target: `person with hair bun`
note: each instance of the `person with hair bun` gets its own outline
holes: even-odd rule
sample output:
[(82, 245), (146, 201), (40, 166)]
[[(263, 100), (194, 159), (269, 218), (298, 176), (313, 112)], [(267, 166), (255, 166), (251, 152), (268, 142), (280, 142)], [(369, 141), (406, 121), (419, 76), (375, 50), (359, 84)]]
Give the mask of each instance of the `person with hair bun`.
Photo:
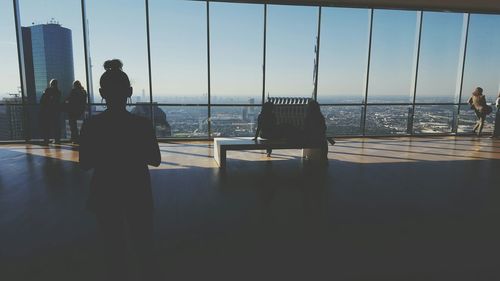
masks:
[[(105, 100), (107, 108), (104, 112), (89, 119), (82, 126), (80, 138), (80, 150), (79, 161), (82, 168), (86, 170), (93, 169), (87, 206), (89, 210), (95, 213), (100, 237), (103, 261), (107, 267), (110, 280), (125, 280), (134, 273), (130, 271), (130, 261), (134, 261), (137, 266), (136, 273), (141, 276), (140, 280), (147, 280), (153, 273), (153, 201), (150, 177), (148, 165), (159, 166), (161, 161), (161, 157), (152, 122), (145, 118), (133, 115), (126, 110), (127, 99), (132, 95), (132, 89), (128, 76), (122, 69), (123, 65), (120, 60), (114, 59), (104, 62), (105, 71), (100, 78), (100, 95)], [(133, 253), (133, 257), (129, 257), (129, 253)]]

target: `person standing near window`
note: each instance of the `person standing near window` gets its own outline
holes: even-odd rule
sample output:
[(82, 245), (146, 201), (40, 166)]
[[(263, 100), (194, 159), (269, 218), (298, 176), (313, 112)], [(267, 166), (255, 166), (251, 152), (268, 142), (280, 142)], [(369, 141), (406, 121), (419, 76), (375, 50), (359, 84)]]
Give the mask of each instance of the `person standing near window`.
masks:
[(49, 145), (49, 140), (52, 136), (54, 139), (54, 143), (59, 144), (60, 142), (60, 102), (62, 94), (58, 87), (58, 81), (55, 79), (51, 79), (49, 83), (49, 87), (45, 90), (41, 97), (40, 102), (40, 122), (43, 140), (43, 145)]
[(68, 114), (69, 123), (71, 132), (71, 137), (70, 141), (73, 143), (78, 143), (79, 139), (79, 132), (77, 124), (77, 120), (81, 118), (85, 110), (86, 104), (87, 95), (85, 90), (81, 84), (77, 79), (73, 84), (73, 87), (69, 95), (65, 101), (66, 110)]
[(487, 106), (485, 97), (483, 94), (483, 90), (481, 87), (477, 87), (473, 92), (471, 97), (469, 98), (468, 102), (471, 106), (471, 107), (474, 111), (478, 119), (473, 129), (473, 132), (477, 134), (477, 136), (481, 136), (482, 131), (487, 113), (487, 110), (488, 106)]
[(126, 110), (127, 99), (132, 95), (132, 88), (127, 74), (122, 71), (122, 64), (120, 60), (115, 59), (104, 62), (105, 73), (101, 75), (99, 92), (106, 103), (107, 108), (104, 112), (85, 121), (82, 127), (80, 138), (79, 161), (82, 168), (86, 170), (93, 169), (87, 206), (96, 216), (100, 237), (103, 261), (108, 270), (109, 280), (126, 280), (133, 273), (129, 265), (132, 260), (137, 273), (141, 276), (140, 280), (150, 280), (154, 274), (153, 249), (153, 199), (150, 176), (148, 165), (159, 166), (162, 159), (152, 123), (149, 119), (134, 115)]

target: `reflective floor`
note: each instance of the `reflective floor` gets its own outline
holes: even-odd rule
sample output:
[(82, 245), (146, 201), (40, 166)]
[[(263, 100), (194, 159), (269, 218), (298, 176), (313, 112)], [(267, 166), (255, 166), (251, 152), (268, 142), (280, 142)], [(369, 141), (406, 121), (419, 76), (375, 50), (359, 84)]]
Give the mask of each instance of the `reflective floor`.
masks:
[[(335, 146), (330, 146), (328, 168), (320, 168), (310, 163), (302, 163), (299, 150), (277, 150), (269, 160), (262, 151), (229, 152), (226, 171), (220, 171), (213, 160), (211, 144), (202, 142), (161, 143), (162, 165), (151, 170), (155, 205), (155, 240), (160, 280), (392, 280), (500, 280), (500, 140), (470, 137), (437, 137), (433, 138), (373, 138), (339, 139)], [(63, 145), (46, 148), (35, 145), (0, 145), (0, 280), (100, 280), (103, 266), (96, 243), (96, 227), (93, 215), (84, 209), (91, 174), (78, 169), (78, 153), (73, 146)]]

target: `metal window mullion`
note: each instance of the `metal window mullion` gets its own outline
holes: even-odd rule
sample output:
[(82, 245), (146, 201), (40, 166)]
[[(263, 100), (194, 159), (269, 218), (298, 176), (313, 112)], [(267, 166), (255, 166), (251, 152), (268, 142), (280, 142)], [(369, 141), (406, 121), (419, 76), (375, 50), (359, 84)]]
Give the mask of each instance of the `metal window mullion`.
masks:
[(207, 84), (207, 96), (208, 100), (207, 115), (208, 113), (207, 122), (207, 129), (208, 139), (212, 138), (211, 137), (211, 85), (210, 54), (210, 26), (209, 11), (209, 7), (210, 1), (206, 0), (206, 17), (207, 39), (207, 79), (208, 77)]
[(314, 87), (313, 96), (314, 100), (317, 100), (317, 93), (318, 81), (319, 61), (320, 44), (321, 26), (321, 22), (322, 8), (323, 7), (319, 6), (318, 15), (318, 22), (317, 33), (316, 52), (315, 71), (314, 83)]
[(458, 127), (460, 116), (460, 110), (461, 106), (460, 106), (462, 98), (463, 83), (464, 77), (466, 59), (467, 49), (468, 37), (470, 18), (470, 13), (468, 13), (466, 19), (464, 39), (461, 65), (460, 74), (460, 78), (458, 92), (458, 100), (457, 104), (458, 104), (456, 119), (453, 125), (452, 132), (453, 133), (457, 133), (458, 131)]
[(361, 131), (362, 129), (362, 136), (365, 136), (366, 121), (367, 109), (368, 89), (369, 85), (370, 65), (371, 55), (372, 40), (373, 22), (374, 9), (370, 9), (369, 31), (368, 49), (367, 60), (366, 76), (365, 87), (365, 92), (363, 104), (362, 116), (363, 120), (362, 125)]
[(18, 60), (18, 64), (20, 77), (21, 99), (22, 108), (23, 114), (23, 124), (24, 128), (23, 132), (26, 143), (30, 138), (28, 132), (28, 114), (26, 108), (26, 101), (27, 91), (25, 70), (24, 57), (24, 47), (23, 42), (22, 31), (20, 23), (19, 9), (19, 5), (18, 0), (13, 0), (13, 8), (15, 25), (16, 40), (17, 44)]
[(418, 32), (416, 45), (416, 49), (415, 66), (414, 71), (413, 92), (413, 97), (411, 115), (410, 121), (411, 119), (412, 124), (407, 124), (407, 127), (411, 126), (410, 136), (414, 134), (414, 120), (416, 104), (416, 96), (418, 80), (419, 65), (420, 53), (421, 41), (421, 37), (423, 21), (423, 11), (419, 11), (420, 14), (418, 20), (419, 20), (418, 25)]
[(86, 80), (87, 92), (88, 113), (90, 118), (92, 114), (91, 109), (92, 111), (92, 102), (90, 93), (92, 92), (92, 97), (93, 95), (93, 89), (91, 89), (91, 84), (90, 84), (92, 72), (91, 74), (90, 69), (89, 55), (88, 51), (89, 49), (88, 46), (89, 42), (88, 41), (88, 31), (86, 11), (86, 5), (85, 0), (81, 0), (82, 25), (84, 53), (85, 65)]
[(146, 23), (147, 47), (148, 62), (149, 88), (149, 95), (150, 97), (149, 102), (149, 106), (151, 121), (154, 127), (156, 127), (155, 120), (154, 122), (153, 103), (152, 78), (151, 59), (150, 37), (150, 29), (149, 8), (149, 0), (145, 0)]
[(264, 4), (264, 17), (263, 36), (263, 64), (262, 66), (263, 70), (262, 75), (263, 73), (262, 84), (262, 100), (261, 104), (263, 105), (265, 101), (266, 80), (266, 52), (267, 32), (267, 4)]

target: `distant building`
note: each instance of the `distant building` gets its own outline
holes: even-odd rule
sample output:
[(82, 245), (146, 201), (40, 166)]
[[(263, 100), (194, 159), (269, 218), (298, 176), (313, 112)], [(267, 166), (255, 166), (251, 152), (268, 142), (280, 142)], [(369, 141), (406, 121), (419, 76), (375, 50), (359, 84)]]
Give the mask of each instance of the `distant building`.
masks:
[[(154, 120), (154, 124), (156, 132), (156, 137), (161, 138), (170, 137), (172, 134), (170, 125), (167, 120), (165, 112), (156, 104), (154, 102), (152, 105)], [(140, 116), (150, 119), (151, 117), (149, 108), (151, 104), (147, 103), (138, 103), (131, 111), (131, 113)]]
[[(47, 87), (48, 83), (51, 79), (58, 79), (59, 87), (64, 97), (68, 95), (71, 90), (74, 79), (73, 49), (72, 42), (72, 33), (70, 29), (65, 28), (56, 22), (52, 21), (47, 24), (39, 24), (28, 27), (22, 27), (22, 33), (25, 74), (26, 78), (26, 91), (28, 104), (38, 104), (42, 94)], [(27, 111), (31, 129), (28, 133), (30, 138), (39, 138), (40, 135), (38, 131), (37, 117), (38, 107), (32, 106)], [(61, 126), (63, 124), (61, 119)]]
[(23, 140), (25, 137), (24, 133), (25, 125), (24, 127), (23, 109), (21, 105), (22, 100), (19, 96), (15, 96), (10, 98), (3, 98), (1, 102), (5, 105), (0, 106), (0, 140)]

